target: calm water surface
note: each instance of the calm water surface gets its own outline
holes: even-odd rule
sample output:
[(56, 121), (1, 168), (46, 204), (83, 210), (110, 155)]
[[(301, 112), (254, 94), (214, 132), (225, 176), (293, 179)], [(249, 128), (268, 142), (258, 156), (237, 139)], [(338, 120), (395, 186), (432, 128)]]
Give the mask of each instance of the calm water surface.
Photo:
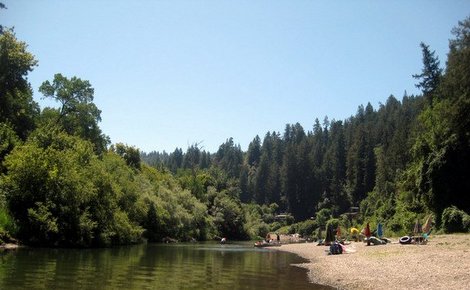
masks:
[(171, 245), (147, 244), (107, 249), (24, 249), (0, 253), (0, 289), (293, 289), (330, 289), (307, 282), (307, 271), (290, 265), (303, 262), (301, 258), (291, 254), (278, 251), (252, 248), (252, 244), (236, 244), (222, 245), (221, 244), (175, 244)]

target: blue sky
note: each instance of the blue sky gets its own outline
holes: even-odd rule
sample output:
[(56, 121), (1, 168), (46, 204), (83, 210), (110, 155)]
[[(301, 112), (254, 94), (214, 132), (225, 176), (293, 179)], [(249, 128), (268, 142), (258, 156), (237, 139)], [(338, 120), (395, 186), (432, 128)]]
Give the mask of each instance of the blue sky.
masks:
[(90, 81), (95, 89), (95, 103), (102, 111), (101, 129), (115, 142), (122, 142), (148, 152), (154, 150), (171, 152), (177, 147), (185, 149), (197, 141), (206, 150), (214, 152), (229, 136), (244, 149), (257, 134), (262, 138), (269, 131), (284, 131), (285, 124), (298, 122), (307, 130), (311, 130), (316, 117), (322, 120), (326, 115), (331, 119), (343, 120), (356, 113), (358, 105), (370, 102), (376, 108), (392, 94), (401, 99), (405, 90), (410, 94), (419, 94), (411, 75), (420, 72), (422, 65), (419, 44), (422, 40), (436, 52), (444, 67), (452, 27), (470, 14), (470, 1), (177, 1), (50, 1), (2, 0), (9, 9), (0, 11), (0, 23), (9, 27), (14, 26), (18, 38), (29, 44), (29, 50), (39, 61), (39, 65), (29, 76), (35, 98), (42, 107), (55, 105), (41, 98), (38, 88), (43, 81), (52, 79), (54, 74), (59, 72), (68, 77), (75, 76)]

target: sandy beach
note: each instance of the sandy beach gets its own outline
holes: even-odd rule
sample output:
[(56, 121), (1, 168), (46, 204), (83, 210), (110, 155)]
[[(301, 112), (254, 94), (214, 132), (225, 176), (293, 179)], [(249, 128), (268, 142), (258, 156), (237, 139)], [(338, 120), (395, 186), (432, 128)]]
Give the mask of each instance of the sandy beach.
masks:
[(314, 243), (288, 244), (275, 249), (294, 253), (310, 261), (306, 263), (297, 265), (308, 269), (311, 282), (335, 287), (341, 289), (399, 289), (470, 289), (470, 234), (432, 235), (427, 245), (402, 245), (398, 243), (398, 239), (393, 239), (391, 244), (376, 246), (367, 246), (363, 243), (355, 242), (348, 246), (352, 252), (340, 255), (327, 255), (328, 246), (318, 246)]

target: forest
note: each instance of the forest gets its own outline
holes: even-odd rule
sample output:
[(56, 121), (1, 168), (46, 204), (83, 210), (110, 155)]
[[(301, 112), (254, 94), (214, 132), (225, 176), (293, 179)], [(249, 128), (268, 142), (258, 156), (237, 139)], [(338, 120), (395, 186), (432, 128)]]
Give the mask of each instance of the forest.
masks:
[[(413, 75), (421, 95), (409, 95), (405, 92), (400, 99), (392, 95), (376, 109), (370, 104), (360, 105), (354, 115), (344, 120), (314, 119), (312, 128), (305, 129), (298, 123), (286, 125), (283, 132), (272, 131), (253, 138), (245, 153), (232, 137), (227, 139), (216, 152), (206, 152), (196, 142), (185, 150), (177, 148), (172, 152), (141, 152), (139, 148), (122, 143), (111, 144), (110, 139), (100, 128), (101, 111), (94, 103), (94, 89), (90, 82), (75, 76), (69, 77), (57, 73), (38, 88), (43, 97), (54, 101), (58, 106), (41, 108), (33, 98), (33, 90), (27, 78), (39, 62), (28, 50), (28, 45), (17, 38), (13, 28), (0, 27), (0, 242), (15, 241), (30, 245), (65, 247), (96, 247), (138, 243), (143, 241), (158, 242), (172, 240), (185, 241), (227, 238), (233, 240), (259, 239), (269, 232), (299, 233), (305, 237), (314, 237), (330, 223), (344, 228), (361, 227), (366, 223), (383, 223), (387, 235), (401, 235), (410, 233), (415, 222), (431, 214), (434, 218), (436, 228), (442, 232), (470, 232), (470, 117), (470, 16), (457, 24), (453, 30), (446, 62), (442, 67), (436, 54), (424, 41), (418, 48), (422, 53), (422, 71)], [(358, 208), (358, 215), (347, 214)]]

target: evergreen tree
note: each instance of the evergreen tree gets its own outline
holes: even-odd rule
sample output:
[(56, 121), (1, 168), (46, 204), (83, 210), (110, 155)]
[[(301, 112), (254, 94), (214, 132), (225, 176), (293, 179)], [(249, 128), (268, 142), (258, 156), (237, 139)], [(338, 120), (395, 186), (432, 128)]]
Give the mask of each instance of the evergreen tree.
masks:
[(241, 168), (239, 180), (239, 185), (241, 193), (240, 194), (240, 201), (243, 203), (248, 203), (252, 201), (252, 197), (250, 188), (249, 173), (250, 170), (248, 165), (247, 164), (243, 164)]
[(199, 166), (201, 158), (201, 153), (198, 144), (194, 144), (189, 147), (183, 157), (183, 161), (182, 166), (185, 169), (190, 169), (194, 170)]
[(173, 153), (170, 154), (168, 163), (168, 167), (174, 174), (178, 169), (182, 168), (183, 162), (183, 152), (181, 148), (176, 148)]
[(259, 165), (261, 154), (261, 141), (258, 135), (257, 135), (249, 145), (248, 147), (247, 154), (247, 162), (249, 166), (254, 166)]
[(206, 169), (210, 167), (211, 163), (210, 153), (203, 150), (201, 154), (199, 165), (199, 168), (204, 169)]
[(329, 136), (329, 140), (322, 166), (322, 170), (323, 174), (322, 179), (324, 184), (322, 188), (321, 187), (322, 192), (318, 192), (322, 200), (319, 209), (323, 206), (330, 208), (336, 214), (340, 214), (347, 210), (350, 205), (349, 200), (345, 195), (344, 188), (346, 184), (346, 152), (343, 126), (341, 121), (335, 121), (333, 120), (330, 125)]
[(256, 173), (254, 185), (253, 184), (254, 191), (253, 191), (255, 199), (259, 204), (264, 204), (268, 205), (272, 203), (278, 203), (280, 199), (279, 171), (276, 159), (276, 134), (268, 132), (265, 137), (260, 151), (261, 153), (259, 164), (256, 168)]
[(435, 56), (435, 51), (430, 52), (429, 46), (422, 42), (420, 44), (422, 50), (422, 54), (423, 68), (421, 74), (417, 74), (413, 75), (414, 78), (421, 81), (415, 85), (416, 87), (421, 89), (424, 95), (428, 100), (430, 105), (432, 105), (434, 96), (439, 84), (441, 77), (442, 73), (442, 69), (439, 67), (440, 63), (437, 56)]
[(240, 170), (243, 163), (243, 154), (241, 150), (240, 145), (234, 145), (233, 138), (229, 138), (224, 144), (220, 145), (215, 157), (215, 161), (218, 166), (227, 173), (230, 178), (238, 178), (240, 174)]

